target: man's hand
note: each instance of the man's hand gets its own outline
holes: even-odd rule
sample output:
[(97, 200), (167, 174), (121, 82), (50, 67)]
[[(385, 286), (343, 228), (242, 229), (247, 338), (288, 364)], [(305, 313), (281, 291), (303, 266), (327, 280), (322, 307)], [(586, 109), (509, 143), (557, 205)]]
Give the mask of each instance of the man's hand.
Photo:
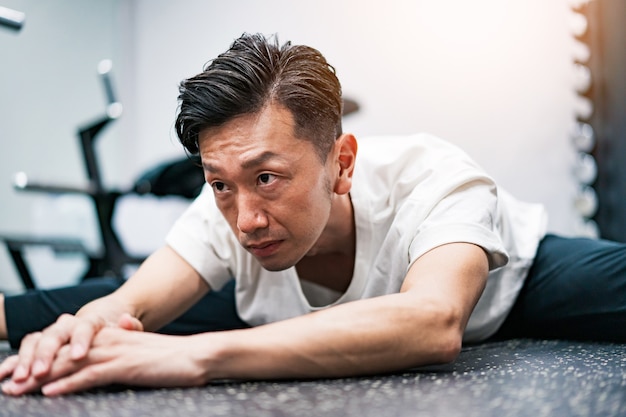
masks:
[[(81, 359), (75, 359), (72, 344), (67, 335), (46, 375), (15, 378), (3, 386), (3, 391), (11, 396), (40, 390), (46, 395), (57, 395), (114, 383), (133, 385), (167, 387), (201, 385), (212, 379), (254, 379), (342, 377), (393, 371), (422, 365), (453, 361), (460, 349), (464, 330), (471, 313), (483, 290), (488, 274), (488, 259), (484, 249), (469, 243), (453, 243), (440, 246), (424, 254), (410, 267), (400, 292), (347, 303), (283, 321), (247, 329), (208, 333), (184, 337), (166, 336), (106, 326), (94, 331), (91, 346)], [(166, 305), (165, 298), (170, 292), (151, 293), (160, 301), (151, 307)], [(123, 328), (133, 328), (134, 318), (126, 316), (119, 321)], [(20, 360), (7, 359), (7, 368), (15, 369)], [(44, 336), (33, 336), (33, 341)], [(146, 320), (139, 314), (144, 324)]]
[(93, 319), (82, 319), (72, 315), (64, 314), (53, 324), (41, 332), (37, 332), (27, 335), (22, 341), (17, 359), (9, 357), (0, 367), (0, 379), (11, 375), (14, 382), (23, 382), (31, 376), (41, 378), (49, 372), (51, 363), (59, 350), (65, 345), (69, 345), (69, 354), (75, 361), (84, 358), (94, 336), (105, 324), (103, 320)]
[(60, 348), (46, 375), (42, 377), (30, 376), (20, 381), (11, 380), (3, 385), (3, 391), (9, 395), (19, 395), (40, 390), (47, 396), (56, 396), (114, 383), (133, 385), (166, 387), (199, 385), (206, 382), (205, 373), (200, 365), (194, 362), (197, 355), (190, 351), (199, 345), (186, 340), (184, 336), (167, 336), (156, 334), (132, 331), (113, 327), (104, 327), (93, 338), (91, 347), (81, 359), (74, 359), (71, 345), (67, 344)]
[[(110, 325), (103, 318), (84, 318), (65, 314), (59, 317), (58, 321), (41, 332), (33, 333), (25, 337), (21, 345), (19, 354), (8, 358), (0, 365), (0, 380), (10, 376), (13, 384), (18, 386), (31, 379), (42, 380), (50, 373), (53, 360), (62, 350), (68, 359), (77, 362), (85, 358), (95, 336), (103, 327)], [(144, 330), (141, 322), (125, 312), (120, 318), (117, 324), (120, 328), (128, 330)]]
[[(211, 289), (193, 268), (169, 247), (165, 246), (154, 253), (141, 265), (137, 272), (112, 294), (88, 303), (77, 312), (76, 316), (63, 315), (52, 325), (41, 332), (34, 333), (23, 339), (19, 354), (6, 359), (0, 366), (0, 379), (11, 377), (12, 381), (2, 389), (9, 394), (9, 387), (22, 384), (34, 378), (38, 381), (50, 380), (54, 359), (63, 353), (63, 358), (76, 362), (77, 366), (86, 359), (95, 337), (102, 330), (110, 327), (130, 330), (156, 330), (180, 315)], [(66, 371), (70, 372), (66, 363)]]

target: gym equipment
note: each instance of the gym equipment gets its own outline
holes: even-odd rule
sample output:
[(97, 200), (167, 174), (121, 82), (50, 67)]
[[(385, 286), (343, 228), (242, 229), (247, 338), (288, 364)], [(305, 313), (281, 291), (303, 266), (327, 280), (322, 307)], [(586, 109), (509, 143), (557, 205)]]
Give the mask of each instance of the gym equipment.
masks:
[(123, 107), (116, 97), (111, 78), (112, 64), (110, 60), (103, 60), (97, 66), (107, 99), (107, 105), (104, 114), (78, 129), (78, 137), (88, 179), (87, 186), (81, 187), (53, 184), (31, 180), (25, 172), (17, 173), (14, 178), (14, 186), (17, 190), (33, 192), (82, 194), (87, 196), (93, 201), (97, 216), (97, 222), (102, 242), (102, 250), (97, 253), (89, 252), (79, 240), (64, 238), (43, 239), (26, 236), (0, 236), (0, 240), (4, 241), (26, 289), (35, 289), (36, 284), (25, 260), (24, 251), (27, 246), (47, 246), (57, 253), (79, 252), (87, 257), (89, 265), (82, 278), (113, 276), (123, 279), (125, 266), (141, 263), (144, 258), (130, 255), (124, 248), (112, 224), (116, 204), (121, 196), (132, 194), (152, 194), (157, 196), (176, 195), (189, 199), (194, 198), (200, 191), (205, 180), (197, 159), (193, 157), (186, 157), (163, 163), (150, 170), (141, 176), (130, 190), (123, 191), (108, 189), (104, 186), (95, 148), (96, 141), (102, 131), (122, 115)]
[(15, 31), (19, 31), (22, 29), (25, 19), (25, 14), (21, 12), (15, 10), (0, 6), (0, 27), (4, 27)]

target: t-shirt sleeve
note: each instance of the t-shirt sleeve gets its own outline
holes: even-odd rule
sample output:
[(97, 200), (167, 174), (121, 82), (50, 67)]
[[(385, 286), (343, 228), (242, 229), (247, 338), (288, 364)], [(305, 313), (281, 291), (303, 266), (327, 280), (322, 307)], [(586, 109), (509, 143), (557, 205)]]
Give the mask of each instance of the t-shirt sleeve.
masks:
[(421, 139), (424, 145), (418, 156), (413, 177), (417, 179), (404, 203), (407, 207), (401, 207), (402, 215), (411, 227), (410, 232), (409, 259), (411, 263), (428, 251), (443, 244), (458, 242), (472, 243), (482, 247), (488, 255), (490, 270), (506, 265), (509, 259), (506, 247), (501, 238), (498, 189), (493, 179), (461, 149), (437, 138), (426, 136)]
[(232, 243), (226, 238), (232, 233), (228, 231), (225, 222), (220, 221), (219, 214), (212, 198), (211, 190), (205, 186), (202, 192), (190, 206), (175, 223), (166, 237), (166, 243), (193, 267), (209, 285), (211, 289), (218, 290), (232, 278), (233, 274), (229, 262), (232, 258)]
[(494, 184), (485, 178), (478, 178), (460, 185), (436, 203), (422, 222), (418, 225), (409, 248), (409, 255), (411, 263), (428, 251), (438, 246), (449, 243), (462, 242), (475, 244), (483, 248), (488, 256), (490, 270), (506, 265), (509, 259), (507, 252), (498, 230), (498, 221), (497, 190)]

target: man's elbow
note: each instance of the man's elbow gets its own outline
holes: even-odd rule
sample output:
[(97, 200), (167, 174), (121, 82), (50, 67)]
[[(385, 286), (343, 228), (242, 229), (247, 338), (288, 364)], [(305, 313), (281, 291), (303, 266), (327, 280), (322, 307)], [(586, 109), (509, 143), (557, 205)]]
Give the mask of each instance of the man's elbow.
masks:
[(440, 346), (438, 350), (439, 356), (438, 362), (443, 363), (449, 363), (455, 361), (459, 355), (461, 351), (462, 345), (462, 337), (458, 331), (449, 331), (441, 341)]
[(431, 326), (428, 333), (430, 340), (431, 351), (433, 362), (440, 363), (446, 363), (453, 362), (457, 358), (461, 351), (462, 346), (464, 323), (463, 314), (451, 306), (438, 304), (430, 305), (429, 312)]

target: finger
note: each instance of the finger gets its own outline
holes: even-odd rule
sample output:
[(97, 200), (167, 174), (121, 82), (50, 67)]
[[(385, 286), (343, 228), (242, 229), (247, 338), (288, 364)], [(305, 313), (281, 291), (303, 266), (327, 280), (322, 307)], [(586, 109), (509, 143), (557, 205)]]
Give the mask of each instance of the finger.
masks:
[(11, 355), (4, 360), (0, 366), (0, 380), (4, 379), (12, 375), (19, 361), (19, 355)]
[(54, 359), (58, 352), (68, 341), (75, 325), (77, 319), (73, 316), (68, 314), (64, 314), (59, 317), (55, 323), (44, 330), (34, 351), (34, 355), (32, 367), (32, 374), (36, 377), (40, 378), (47, 374)]
[(9, 380), (2, 384), (2, 392), (7, 395), (18, 396), (28, 393), (39, 391), (42, 385), (55, 379), (66, 375), (74, 370), (80, 365), (69, 358), (69, 346), (65, 344), (59, 351), (59, 355), (57, 356), (49, 374), (42, 378), (38, 378), (31, 374), (27, 379), (21, 381)]
[(41, 387), (41, 392), (46, 396), (55, 396), (73, 393), (97, 387), (109, 385), (111, 382), (111, 377), (105, 372), (106, 364), (93, 364), (85, 367), (67, 376), (46, 384)]
[(107, 385), (114, 382), (122, 382), (127, 375), (125, 370), (116, 364), (115, 358), (120, 356), (120, 351), (113, 348), (121, 336), (128, 332), (115, 327), (105, 327), (94, 335), (93, 345), (89, 350), (87, 356), (81, 361), (72, 360), (69, 367), (64, 364), (65, 356), (61, 353), (70, 352), (69, 345), (65, 352), (60, 352), (60, 356), (54, 363), (49, 378), (41, 385), (41, 392), (47, 396), (56, 396)]
[(33, 392), (38, 390), (41, 384), (37, 379), (32, 376), (23, 381), (17, 382), (13, 380), (8, 380), (2, 384), (2, 391), (4, 395), (18, 396), (22, 395), (26, 393)]
[(30, 375), (31, 368), (38, 343), (42, 336), (42, 332), (35, 332), (37, 333), (32, 333), (26, 336), (22, 341), (18, 356), (18, 359), (12, 374), (12, 380), (17, 382), (26, 380)]
[(139, 331), (143, 331), (143, 325), (140, 320), (127, 313), (123, 313), (118, 322), (118, 326), (126, 330)]
[(94, 336), (103, 326), (102, 324), (96, 324), (86, 321), (82, 321), (77, 324), (71, 335), (70, 341), (71, 351), (70, 355), (73, 360), (79, 360), (84, 358), (87, 354), (88, 350), (92, 343)]
[(113, 327), (105, 327), (94, 336), (93, 345), (90, 349), (86, 358), (81, 361), (71, 361), (74, 367), (68, 368), (64, 367), (62, 361), (57, 360), (53, 365), (49, 379), (42, 384), (41, 391), (45, 396), (55, 396), (67, 394), (107, 385), (116, 382), (124, 383), (130, 375), (127, 368), (120, 366), (120, 352), (127, 351), (126, 347), (119, 349), (115, 348), (119, 341), (126, 338), (122, 337), (129, 334), (125, 330)]

